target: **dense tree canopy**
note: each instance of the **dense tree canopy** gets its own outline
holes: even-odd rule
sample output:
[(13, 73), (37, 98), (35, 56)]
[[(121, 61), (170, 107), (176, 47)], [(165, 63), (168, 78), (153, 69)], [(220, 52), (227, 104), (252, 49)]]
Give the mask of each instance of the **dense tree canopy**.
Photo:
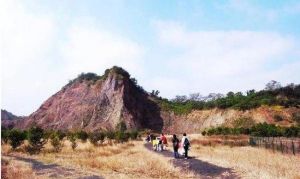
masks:
[(244, 94), (241, 92), (228, 92), (225, 96), (221, 94), (217, 93), (212, 93), (205, 97), (201, 96), (199, 93), (195, 93), (191, 94), (189, 98), (185, 95), (178, 95), (172, 100), (157, 98), (157, 100), (161, 107), (165, 110), (169, 110), (173, 111), (178, 114), (188, 113), (192, 110), (197, 109), (199, 110), (204, 109), (219, 108), (221, 109), (232, 108), (240, 110), (245, 110), (254, 108), (258, 107), (262, 105), (280, 105), (286, 107), (300, 107), (300, 85), (291, 84), (284, 87), (281, 87), (279, 83), (275, 81), (272, 81), (267, 84), (265, 89), (260, 91), (250, 90)]

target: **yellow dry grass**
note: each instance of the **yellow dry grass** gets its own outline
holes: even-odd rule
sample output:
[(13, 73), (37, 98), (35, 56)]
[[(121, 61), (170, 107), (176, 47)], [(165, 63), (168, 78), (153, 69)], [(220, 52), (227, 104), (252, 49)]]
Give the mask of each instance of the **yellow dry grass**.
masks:
[(23, 162), (12, 160), (8, 160), (1, 158), (1, 178), (4, 179), (26, 179), (30, 178), (32, 179), (36, 179), (37, 177), (33, 171), (30, 165)]
[(214, 147), (198, 145), (192, 145), (191, 155), (195, 156), (199, 159), (205, 161), (224, 167), (228, 167), (233, 168), (238, 172), (241, 177), (246, 178), (300, 178), (300, 157), (292, 155), (284, 155), (280, 153), (270, 151), (265, 149), (259, 148), (254, 148), (249, 146), (245, 147), (240, 147), (218, 146)]
[[(106, 178), (199, 178), (199, 176), (180, 169), (173, 166), (170, 159), (149, 150), (145, 148), (143, 141), (132, 141), (121, 144), (105, 144), (96, 147), (88, 142), (84, 143), (78, 142), (78, 146), (73, 152), (70, 142), (66, 140), (62, 151), (58, 153), (53, 153), (51, 145), (47, 144), (45, 149), (38, 155), (30, 156), (20, 150), (17, 152), (11, 152), (14, 154), (26, 156), (45, 163), (54, 163), (64, 167), (77, 169), (81, 171), (85, 171), (95, 173)], [(192, 135), (190, 137), (192, 144), (190, 155), (195, 157), (199, 160), (205, 161), (218, 166), (234, 169), (238, 176), (245, 178), (300, 178), (300, 156), (284, 155), (280, 153), (258, 148), (248, 147), (232, 147), (219, 145), (213, 146), (203, 146), (201, 142), (197, 142), (198, 139), (204, 140), (205, 138), (200, 135)], [(35, 176), (29, 166), (17, 167), (21, 164), (16, 161), (12, 160), (6, 170), (10, 174), (10, 178), (34, 178)], [(11, 153), (10, 147), (6, 144), (2, 146), (2, 156)]]
[[(170, 162), (170, 160), (150, 151), (144, 147), (144, 143), (141, 141), (132, 141), (121, 144), (104, 145), (95, 147), (90, 142), (82, 143), (78, 143), (78, 147), (73, 151), (68, 140), (64, 142), (64, 147), (60, 153), (53, 153), (50, 145), (46, 145), (46, 147), (40, 155), (31, 156), (31, 158), (48, 163), (53, 163), (70, 168), (76, 168), (93, 172), (98, 174), (106, 178), (115, 178), (119, 177), (124, 178), (193, 178), (196, 176), (192, 173), (188, 173), (179, 169), (174, 167)], [(10, 147), (4, 146), (1, 148), (7, 153)]]

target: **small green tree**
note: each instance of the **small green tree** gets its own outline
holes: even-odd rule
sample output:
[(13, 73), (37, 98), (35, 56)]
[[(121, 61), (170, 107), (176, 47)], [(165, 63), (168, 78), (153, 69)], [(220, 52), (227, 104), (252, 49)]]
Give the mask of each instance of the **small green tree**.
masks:
[(82, 142), (86, 142), (88, 138), (88, 133), (84, 131), (80, 130), (82, 131), (80, 131), (76, 133), (76, 137), (82, 141)]
[(96, 146), (98, 146), (99, 143), (98, 142), (102, 143), (103, 142), (105, 138), (105, 134), (101, 132), (93, 132), (95, 133), (90, 133), (89, 135), (89, 139), (92, 144)]
[(117, 124), (116, 128), (118, 131), (125, 132), (127, 129), (127, 127), (124, 121), (121, 121), (121, 122)]
[(76, 134), (72, 133), (69, 133), (67, 137), (70, 142), (71, 142), (71, 146), (73, 150), (75, 150), (77, 146), (76, 139)]
[(5, 128), (2, 128), (1, 131), (1, 143), (6, 143), (4, 144), (8, 143), (9, 139), (9, 134), (10, 130)]
[(108, 131), (106, 132), (106, 136), (107, 138), (109, 143), (111, 144), (112, 142), (112, 140), (116, 139), (116, 132), (112, 131)]
[(111, 140), (115, 139), (115, 132), (111, 131), (108, 131), (106, 134), (107, 138), (110, 140)]
[(128, 141), (129, 137), (129, 134), (121, 131), (117, 131), (116, 133), (116, 137), (115, 135), (117, 141), (122, 143)]
[(23, 132), (17, 129), (11, 129), (13, 130), (9, 131), (8, 136), (9, 142), (13, 150), (14, 150), (22, 144), (26, 138), (26, 134)]
[(291, 126), (291, 127), (285, 129), (284, 134), (285, 137), (299, 137), (300, 135), (300, 128), (295, 126)]
[(61, 141), (60, 134), (59, 136), (58, 132), (54, 132), (50, 137), (50, 141), (52, 146), (53, 146), (55, 152), (58, 152), (62, 150), (63, 145)]
[(57, 135), (59, 139), (59, 140), (63, 140), (67, 135), (66, 132), (59, 130), (55, 132), (57, 133)]
[(44, 135), (44, 130), (42, 128), (38, 127), (31, 127), (28, 132), (28, 138), (29, 146), (27, 147), (27, 151), (31, 154), (39, 153), (44, 146), (47, 142), (47, 140)]
[(138, 138), (138, 134), (139, 134), (137, 130), (134, 130), (129, 133), (129, 137), (133, 140), (136, 140)]

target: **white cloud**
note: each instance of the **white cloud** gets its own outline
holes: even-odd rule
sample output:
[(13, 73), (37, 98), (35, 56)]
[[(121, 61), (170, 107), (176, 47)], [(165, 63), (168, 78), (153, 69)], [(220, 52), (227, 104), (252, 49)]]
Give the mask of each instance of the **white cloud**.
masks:
[(67, 34), (67, 41), (63, 43), (60, 50), (66, 67), (66, 71), (70, 74), (78, 74), (81, 72), (88, 72), (86, 71), (94, 72), (103, 73), (105, 69), (112, 67), (114, 65), (118, 65), (123, 67), (128, 70), (137, 72), (141, 70), (141, 58), (143, 54), (143, 48), (138, 44), (130, 40), (117, 35), (105, 30), (97, 28), (92, 25), (83, 26), (79, 24), (74, 24), (68, 29)]
[(183, 94), (187, 92), (189, 89), (189, 84), (184, 81), (184, 80), (176, 78), (166, 77), (154, 77), (146, 81), (145, 87), (149, 87), (149, 89), (155, 89), (159, 91), (160, 91), (161, 94), (158, 94), (161, 96), (170, 98), (175, 96), (179, 94)]
[[(216, 92), (226, 92), (230, 90), (240, 90), (244, 91), (252, 88), (261, 89), (266, 82), (273, 79), (278, 80), (284, 80), (281, 82), (293, 82), (290, 76), (296, 76), (299, 69), (299, 65), (293, 67), (298, 70), (289, 71), (287, 67), (271, 67), (271, 69), (266, 69), (267, 66), (271, 66), (277, 63), (281, 64), (290, 63), (283, 61), (292, 55), (297, 55), (296, 43), (292, 37), (284, 36), (280, 34), (273, 32), (237, 31), (187, 31), (184, 26), (180, 24), (164, 22), (157, 22), (156, 25), (158, 36), (162, 46), (168, 46), (174, 48), (174, 51), (181, 52), (174, 57), (170, 57), (169, 63), (172, 68), (182, 72), (180, 76), (173, 76), (174, 79), (181, 80), (183, 85), (188, 85), (187, 92), (199, 91), (203, 93)], [(171, 90), (161, 92), (171, 98), (168, 94), (173, 94)]]
[(94, 72), (99, 74), (104, 73), (104, 70), (114, 65), (122, 66), (131, 72), (134, 76), (142, 72), (142, 63), (139, 58), (143, 55), (143, 48), (135, 42), (105, 29), (105, 27), (97, 27), (89, 16), (82, 20), (77, 18), (69, 17), (69, 23), (62, 23), (59, 18), (52, 14), (45, 15), (34, 11), (24, 5), (22, 1), (1, 1), (0, 8), (1, 17), (0, 18), (1, 42), (0, 51), (2, 76), (1, 81), (2, 88), (1, 99), (2, 107), (18, 115), (28, 115), (33, 112), (48, 98), (56, 92), (71, 79), (76, 77), (80, 72)]
[(54, 35), (55, 35), (55, 23), (51, 18), (42, 15), (38, 16), (33, 15), (31, 12), (27, 11), (21, 2), (15, 1), (1, 1), (0, 7), (1, 16), (0, 14), (1, 44), (0, 50), (1, 56), (1, 62), (2, 64), (1, 69), (2, 79), (1, 83), (3, 87), (2, 90), (2, 106), (12, 110), (18, 114), (29, 114), (28, 110), (37, 107), (37, 102), (41, 103), (46, 92), (42, 92), (46, 85), (38, 85), (41, 87), (37, 87), (36, 85), (46, 83), (45, 79), (43, 79), (45, 70), (47, 70), (48, 63), (45, 58), (52, 48)]

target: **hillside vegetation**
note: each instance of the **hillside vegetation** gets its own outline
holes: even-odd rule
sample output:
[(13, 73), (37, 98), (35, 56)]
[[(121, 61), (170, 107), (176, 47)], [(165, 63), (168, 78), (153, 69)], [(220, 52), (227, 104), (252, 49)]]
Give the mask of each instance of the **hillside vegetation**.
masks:
[(241, 127), (236, 127), (232, 128), (226, 127), (220, 127), (212, 128), (202, 131), (202, 135), (241, 135), (241, 134), (254, 136), (265, 137), (300, 137), (300, 125), (296, 126), (286, 127), (277, 126), (273, 124), (261, 123), (259, 123), (247, 128)]
[(296, 85), (292, 84), (282, 87), (274, 81), (267, 84), (265, 89), (260, 91), (250, 90), (244, 94), (241, 92), (233, 93), (235, 92), (230, 92), (225, 95), (211, 93), (208, 97), (203, 97), (198, 94), (191, 94), (189, 98), (186, 96), (178, 96), (174, 99), (170, 100), (157, 97), (156, 100), (160, 105), (163, 110), (172, 111), (176, 114), (186, 114), (194, 110), (212, 109), (213, 108), (226, 109), (230, 108), (240, 110), (246, 110), (255, 108), (259, 107), (263, 105), (273, 106), (278, 105), (286, 107), (295, 107), (299, 108), (300, 104), (300, 85)]

